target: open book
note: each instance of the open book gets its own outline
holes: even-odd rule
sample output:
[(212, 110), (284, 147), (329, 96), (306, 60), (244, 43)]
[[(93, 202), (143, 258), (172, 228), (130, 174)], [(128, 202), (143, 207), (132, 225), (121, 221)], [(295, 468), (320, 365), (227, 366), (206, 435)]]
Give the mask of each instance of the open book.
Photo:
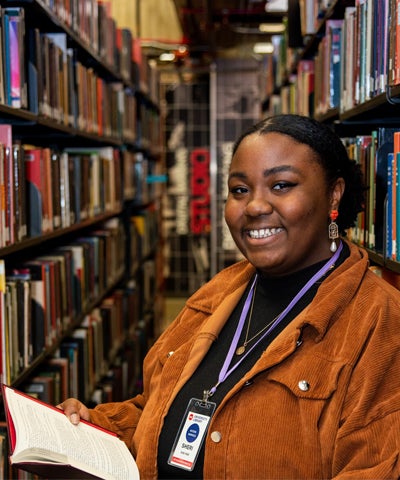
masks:
[(10, 462), (17, 467), (46, 478), (69, 479), (139, 480), (139, 473), (134, 459), (126, 445), (113, 433), (82, 420), (78, 425), (72, 425), (68, 419), (61, 410), (40, 401), (6, 385), (2, 385), (3, 397), (10, 443)]

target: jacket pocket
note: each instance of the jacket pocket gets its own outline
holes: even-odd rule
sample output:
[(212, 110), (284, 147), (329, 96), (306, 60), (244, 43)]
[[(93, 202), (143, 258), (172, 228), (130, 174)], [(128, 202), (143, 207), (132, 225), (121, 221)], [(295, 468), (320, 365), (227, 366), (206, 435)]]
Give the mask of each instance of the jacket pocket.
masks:
[(310, 357), (306, 358), (298, 356), (292, 357), (288, 362), (284, 362), (270, 371), (269, 380), (281, 384), (292, 392), (297, 398), (314, 399), (327, 399), (337, 390), (340, 374), (345, 365), (343, 361), (337, 361), (314, 354)]

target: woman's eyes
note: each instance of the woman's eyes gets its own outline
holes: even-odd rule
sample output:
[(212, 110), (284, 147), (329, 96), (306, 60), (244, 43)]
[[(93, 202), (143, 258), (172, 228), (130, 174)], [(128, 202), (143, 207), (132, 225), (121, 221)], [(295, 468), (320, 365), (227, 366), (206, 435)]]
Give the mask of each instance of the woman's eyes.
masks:
[[(274, 183), (271, 187), (270, 186), (271, 190), (280, 191), (286, 190), (296, 185), (292, 182), (282, 181)], [(237, 195), (244, 194), (248, 193), (250, 189), (248, 187), (242, 186), (237, 186), (235, 187), (231, 187), (229, 190), (231, 194), (235, 194)]]
[(248, 188), (241, 186), (237, 187), (234, 187), (230, 188), (230, 193), (235, 194), (244, 194), (248, 192)]
[(285, 182), (281, 181), (283, 182), (277, 182), (277, 183), (273, 185), (273, 190), (282, 190), (287, 189), (295, 185), (294, 183), (290, 182)]

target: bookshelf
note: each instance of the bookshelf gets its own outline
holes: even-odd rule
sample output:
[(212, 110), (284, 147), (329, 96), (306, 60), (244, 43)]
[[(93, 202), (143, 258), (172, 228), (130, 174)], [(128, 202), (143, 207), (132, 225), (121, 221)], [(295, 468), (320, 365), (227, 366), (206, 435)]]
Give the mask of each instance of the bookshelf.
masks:
[(360, 214), (357, 224), (349, 233), (350, 238), (367, 249), (375, 272), (400, 289), (399, 223), (400, 213), (398, 198), (398, 142), (400, 127), (400, 86), (398, 57), (399, 32), (395, 22), (398, 17), (398, 4), (391, 0), (387, 2), (368, 0), (364, 2), (339, 0), (329, 3), (300, 0), (301, 20), (297, 27), (302, 33), (300, 45), (290, 48), (285, 48), (290, 42), (289, 32), (293, 32), (293, 25), (281, 36), (275, 37), (274, 42), (277, 47), (273, 55), (264, 64), (265, 85), (264, 114), (285, 113), (297, 113), (309, 115), (332, 126), (342, 138), (352, 158), (361, 163), (368, 188), (365, 211)]
[[(165, 175), (162, 155), (161, 132), (162, 115), (158, 105), (157, 72), (146, 63), (145, 54), (136, 62), (140, 46), (129, 30), (119, 28), (110, 14), (108, 2), (97, 0), (51, 2), (44, 0), (0, 1), (0, 223), (0, 381), (13, 385), (53, 404), (68, 396), (76, 396), (89, 404), (127, 398), (140, 388), (142, 359), (157, 332), (157, 320), (163, 316), (163, 263), (161, 243), (160, 210)], [(1, 429), (3, 478), (13, 478), (7, 468), (6, 442)]]

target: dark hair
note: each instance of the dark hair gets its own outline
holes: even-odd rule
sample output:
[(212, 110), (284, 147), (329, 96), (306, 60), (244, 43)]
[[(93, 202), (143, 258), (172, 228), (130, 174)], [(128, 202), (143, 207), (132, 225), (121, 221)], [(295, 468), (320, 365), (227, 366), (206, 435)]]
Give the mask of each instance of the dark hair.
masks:
[(275, 132), (287, 135), (299, 143), (308, 145), (316, 154), (316, 159), (324, 169), (328, 186), (333, 184), (340, 176), (345, 182), (345, 191), (340, 203), (337, 223), (341, 234), (345, 234), (346, 229), (353, 226), (357, 218), (357, 214), (363, 210), (365, 189), (362, 172), (359, 164), (349, 158), (347, 151), (339, 136), (328, 126), (311, 118), (294, 114), (282, 114), (268, 117), (257, 123), (244, 132), (235, 143), (233, 149), (233, 155), (244, 138), (254, 133), (263, 134)]

